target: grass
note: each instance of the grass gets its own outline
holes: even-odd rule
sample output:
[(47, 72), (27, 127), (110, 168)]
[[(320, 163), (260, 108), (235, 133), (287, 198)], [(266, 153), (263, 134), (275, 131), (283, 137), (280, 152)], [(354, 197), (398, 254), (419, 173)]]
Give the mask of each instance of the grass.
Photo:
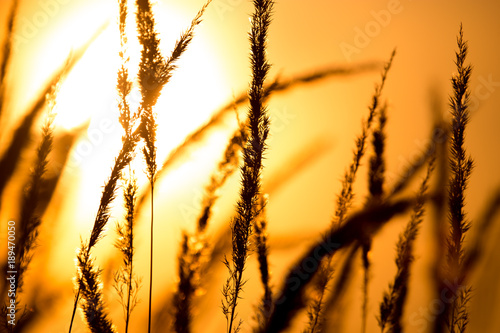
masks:
[[(467, 64), (468, 47), (461, 24), (457, 35), (456, 73), (452, 78), (449, 108), (451, 121), (434, 127), (445, 139), (430, 145), (394, 181), (387, 178), (387, 146), (393, 139), (386, 129), (392, 110), (381, 94), (391, 79), (388, 75), (397, 58), (395, 50), (383, 67), (375, 62), (328, 67), (298, 75), (292, 79), (270, 78), (270, 41), (275, 5), (272, 0), (254, 0), (249, 34), (250, 74), (248, 91), (213, 113), (206, 123), (190, 134), (159, 163), (158, 150), (165, 143), (158, 139), (158, 112), (178, 112), (158, 108), (158, 100), (175, 72), (178, 62), (195, 37), (195, 31), (211, 1), (204, 4), (174, 45), (170, 56), (164, 56), (153, 7), (149, 0), (137, 0), (129, 9), (130, 1), (119, 0), (117, 12), (120, 50), (116, 79), (118, 119), (122, 133), (120, 149), (114, 152), (114, 163), (104, 184), (88, 239), (82, 236), (76, 257), (74, 298), (65, 313), (69, 332), (86, 331), (97, 333), (120, 332), (193, 332), (200, 311), (210, 311), (226, 320), (226, 332), (280, 332), (284, 331), (323, 332), (339, 331), (343, 323), (343, 303), (360, 293), (362, 299), (359, 319), (361, 332), (407, 332), (409, 294), (416, 285), (411, 282), (414, 262), (420, 258), (416, 241), (425, 223), (433, 224), (435, 233), (432, 243), (436, 251), (432, 293), (437, 300), (445, 290), (455, 296), (428, 323), (433, 332), (468, 332), (474, 288), (472, 277), (487, 250), (487, 234), (494, 226), (500, 199), (498, 192), (485, 207), (485, 214), (472, 222), (466, 215), (467, 190), (474, 164), (466, 149), (465, 133), (471, 115), (470, 106), (472, 67)], [(305, 248), (285, 274), (274, 274), (276, 244), (270, 229), (276, 217), (267, 212), (273, 200), (271, 192), (294, 177), (305, 162), (285, 164), (273, 186), (266, 187), (266, 156), (272, 131), (270, 98), (311, 83), (320, 83), (328, 78), (365, 73), (375, 69), (381, 71), (381, 78), (368, 104), (368, 114), (355, 141), (353, 156), (344, 173), (330, 224), (321, 237), (305, 242), (294, 236), (290, 246)], [(16, 236), (2, 265), (3, 272), (15, 271), (16, 278), (12, 284), (3, 281), (0, 289), (3, 302), (1, 332), (34, 332), (45, 318), (38, 301), (53, 297), (40, 288), (25, 288), (31, 274), (30, 265), (37, 260), (39, 239), (45, 239), (41, 228), (48, 219), (43, 197), (56, 200), (45, 170), (59, 152), (54, 148), (57, 137), (54, 121), (60, 88), (90, 44), (86, 44), (56, 71), (24, 114), (19, 126), (13, 130), (0, 159), (0, 205), (11, 195), (11, 184), (22, 192), (15, 211)], [(197, 214), (174, 246), (178, 248), (175, 286), (163, 300), (167, 307), (161, 309), (154, 297), (157, 285), (169, 282), (152, 280), (159, 261), (153, 240), (166, 239), (156, 226), (174, 223), (170, 217), (155, 215), (155, 208), (165, 203), (155, 193), (156, 186), (191, 149), (196, 149), (233, 112), (237, 120), (222, 155), (205, 187)], [(400, 218), (408, 220), (395, 245), (395, 274), (377, 300), (373, 300), (373, 275), (371, 254), (383, 226), (397, 223)], [(0, 63), (0, 118), (11, 112), (7, 92), (12, 84), (7, 74), (13, 57), (12, 37), (16, 30), (18, 4), (15, 0), (7, 20), (7, 32)], [(239, 194), (224, 226), (214, 223), (218, 201), (226, 194), (221, 190), (239, 173)], [(136, 68), (132, 69), (127, 26), (133, 13), (140, 47), (140, 59)], [(104, 242), (114, 243), (118, 265), (107, 265), (97, 258), (96, 248)], [(139, 223), (144, 214), (141, 210), (147, 199), (150, 204), (149, 244), (137, 240)], [(359, 188), (365, 188), (366, 198), (358, 207), (355, 192)], [(142, 278), (148, 276), (147, 300), (141, 298)], [(366, 163), (367, 184), (359, 186), (359, 173)], [(226, 265), (225, 284), (216, 276), (222, 262)], [(140, 91), (140, 103), (134, 106), (131, 101), (134, 86)], [(40, 135), (35, 134), (39, 115), (45, 115)], [(115, 234), (106, 232), (115, 216), (118, 220)], [(31, 174), (24, 183), (14, 176), (19, 171)], [(139, 257), (140, 248), (149, 245), (149, 258)], [(137, 166), (142, 165), (147, 182), (139, 180)], [(122, 189), (122, 211), (113, 206)], [(116, 298), (122, 306), (123, 320), (116, 315)], [(413, 194), (413, 178), (421, 178), (418, 190)], [(370, 316), (377, 319), (379, 327), (369, 327)], [(468, 231), (476, 225), (479, 232), (471, 238)], [(362, 282), (358, 281), (356, 267), (363, 271)], [(251, 260), (255, 259), (257, 269), (252, 276)], [(27, 168), (24, 159), (31, 159), (32, 166)], [(147, 301), (147, 310), (137, 305)], [(251, 305), (250, 315), (242, 305)], [(148, 271), (140, 262), (149, 261)], [(299, 156), (313, 157), (310, 151)], [(164, 323), (158, 314), (169, 317)], [(434, 214), (424, 214), (432, 206)], [(212, 231), (220, 227), (219, 237)], [(258, 300), (253, 305), (246, 298)], [(300, 209), (309, 209), (304, 202)], [(288, 142), (293, 148), (298, 142)]]

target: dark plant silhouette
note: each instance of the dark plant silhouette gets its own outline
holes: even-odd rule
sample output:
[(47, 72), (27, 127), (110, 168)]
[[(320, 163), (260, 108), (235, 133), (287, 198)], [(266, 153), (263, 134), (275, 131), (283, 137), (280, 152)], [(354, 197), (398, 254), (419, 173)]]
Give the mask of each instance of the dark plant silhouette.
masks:
[[(464, 241), (472, 225), (466, 210), (466, 192), (474, 164), (466, 149), (465, 133), (470, 117), (471, 65), (466, 65), (468, 47), (461, 25), (458, 35), (455, 62), (457, 72), (452, 78), (452, 92), (449, 102), (451, 122), (435, 124), (429, 143), (394, 181), (388, 181), (386, 148), (393, 138), (385, 131), (390, 107), (381, 97), (395, 56), (394, 50), (385, 65), (373, 61), (351, 65), (331, 65), (287, 78), (278, 75), (269, 81), (268, 45), (275, 4), (273, 0), (253, 0), (249, 37), (251, 75), (249, 89), (215, 111), (205, 123), (189, 135), (159, 163), (158, 149), (165, 143), (158, 139), (159, 127), (157, 112), (178, 112), (156, 109), (162, 92), (194, 37), (194, 33), (211, 1), (207, 1), (175, 43), (169, 56), (163, 55), (154, 6), (150, 0), (118, 0), (119, 59), (116, 81), (118, 120), (121, 126), (121, 145), (112, 153), (115, 159), (104, 183), (90, 233), (77, 244), (75, 283), (69, 331), (73, 329), (80, 307), (84, 329), (96, 333), (144, 331), (148, 332), (170, 330), (180, 333), (195, 332), (199, 311), (216, 310), (219, 297), (204, 291), (220, 284), (221, 260), (229, 273), (222, 288), (222, 307), (227, 333), (246, 331), (275, 333), (299, 328), (308, 333), (341, 331), (346, 311), (342, 304), (354, 294), (351, 288), (362, 285), (359, 327), (363, 333), (369, 330), (371, 281), (376, 263), (369, 254), (379, 241), (378, 233), (386, 225), (407, 214), (408, 221), (396, 243), (395, 262), (396, 272), (381, 295), (376, 318), (381, 332), (405, 332), (410, 291), (415, 287), (411, 280), (414, 261), (420, 256), (415, 245), (421, 228), (427, 223), (426, 210), (432, 205), (436, 249), (433, 281), (435, 294), (446, 290), (455, 296), (429, 323), (435, 333), (469, 332), (470, 308), (474, 287), (471, 277), (485, 253), (500, 205), (500, 191), (495, 193), (475, 222), (478, 234)], [(0, 200), (20, 191), (9, 212), (16, 221), (16, 237), (1, 268), (17, 272), (15, 281), (1, 284), (0, 331), (12, 333), (43, 330), (36, 325), (44, 314), (55, 310), (64, 299), (56, 292), (43, 290), (44, 279), (29, 280), (40, 239), (49, 249), (54, 235), (45, 236), (48, 207), (66, 199), (56, 195), (56, 185), (65, 180), (63, 175), (71, 149), (86, 126), (82, 126), (70, 134), (59, 132), (55, 122), (57, 101), (60, 88), (90, 45), (105, 28), (100, 29), (84, 46), (73, 52), (42, 86), (16, 124), (7, 124), (5, 115), (18, 112), (11, 107), (11, 63), (16, 54), (15, 42), (21, 1), (13, 0), (6, 17), (6, 35), (1, 46), (0, 71), (0, 117), (3, 148), (0, 158)], [(347, 168), (343, 174), (331, 222), (315, 240), (312, 232), (281, 239), (270, 232), (276, 216), (272, 210), (272, 194), (324, 152), (329, 145), (324, 138), (301, 146), (305, 148), (268, 177), (265, 159), (271, 133), (269, 101), (275, 95), (327, 79), (364, 73), (381, 69), (383, 73), (373, 93)], [(168, 284), (168, 279), (153, 281), (155, 243), (160, 236), (154, 209), (164, 203), (154, 191), (158, 180), (179, 164), (189, 151), (202, 148), (205, 139), (221, 125), (232, 112), (237, 121), (228, 135), (226, 147), (205, 185), (198, 215), (189, 227), (183, 228), (179, 242), (174, 285), (161, 300), (164, 306), (153, 309), (154, 282)], [(101, 264), (96, 257), (97, 246), (103, 239), (115, 209), (119, 209), (113, 254), (120, 263)], [(283, 276), (273, 271), (275, 251), (298, 247), (309, 244)], [(237, 170), (241, 173), (235, 209), (218, 214), (218, 201)], [(150, 199), (148, 232), (149, 260), (136, 255), (142, 244), (137, 232), (145, 199)], [(147, 325), (145, 312), (137, 308), (144, 259), (149, 270)], [(140, 57), (135, 78), (127, 24), (131, 18), (135, 20)], [(143, 159), (146, 181), (142, 185), (133, 162)], [(359, 195), (356, 182), (362, 170), (367, 171), (367, 182)], [(248, 313), (242, 314), (242, 302), (251, 292), (255, 294)], [(120, 302), (124, 321), (120, 326), (114, 307)], [(247, 280), (256, 278), (259, 287), (248, 291)], [(138, 105), (132, 103), (134, 86), (140, 91)], [(364, 202), (355, 210), (355, 197), (365, 195)], [(124, 203), (113, 207), (118, 193), (122, 193)], [(420, 177), (420, 185), (413, 195), (413, 179)], [(48, 254), (40, 259), (46, 266), (52, 258)], [(217, 229), (217, 219), (230, 221)], [(160, 222), (169, 223), (174, 219), (167, 215)], [(305, 225), (319, 222), (308, 217)], [(17, 178), (18, 171), (25, 172), (27, 177)], [(252, 268), (257, 276), (245, 273)], [(15, 325), (8, 319), (15, 314)], [(12, 301), (12, 287), (17, 298)], [(304, 202), (300, 209), (309, 209)]]

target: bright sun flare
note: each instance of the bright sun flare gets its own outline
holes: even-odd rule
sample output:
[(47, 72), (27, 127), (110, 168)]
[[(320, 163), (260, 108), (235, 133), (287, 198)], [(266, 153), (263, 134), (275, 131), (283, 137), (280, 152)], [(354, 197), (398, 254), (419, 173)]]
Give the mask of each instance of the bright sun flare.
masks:
[[(108, 22), (106, 27), (91, 44), (82, 58), (68, 75), (61, 86), (57, 99), (56, 114), (56, 125), (67, 131), (75, 131), (81, 128), (85, 129), (73, 149), (69, 164), (78, 168), (80, 179), (97, 178), (102, 180), (108, 176), (109, 168), (102, 168), (103, 164), (111, 166), (115, 155), (121, 147), (121, 127), (118, 121), (117, 93), (116, 89), (117, 71), (120, 65), (119, 50), (119, 34), (117, 25), (118, 17), (102, 17), (100, 24)], [(155, 109), (158, 123), (158, 162), (160, 166), (164, 157), (192, 131), (205, 122), (226, 98), (226, 87), (217, 63), (207, 40), (195, 38), (179, 62), (179, 67), (163, 90)], [(155, 6), (162, 51), (165, 58), (169, 56), (175, 41), (191, 20), (161, 5)], [(135, 77), (140, 59), (141, 47), (136, 37), (135, 16), (130, 12), (127, 32), (128, 38), (129, 74)], [(94, 23), (92, 27), (83, 29), (78, 32), (61, 29), (57, 33), (61, 34), (64, 40), (68, 40), (71, 33), (71, 48), (78, 49), (88, 41), (93, 31), (99, 30), (99, 23)], [(136, 85), (130, 96), (131, 109), (137, 108), (142, 98)], [(68, 54), (67, 49), (60, 42), (50, 46), (50, 54)], [(206, 142), (204, 149), (209, 154), (220, 151), (219, 143), (211, 140)], [(111, 12), (118, 13), (118, 9), (113, 10), (93, 8), (93, 12)], [(60, 65), (57, 59), (47, 59), (55, 69)], [(138, 164), (138, 170), (142, 170), (144, 166)], [(57, 35), (49, 38), (57, 40)]]

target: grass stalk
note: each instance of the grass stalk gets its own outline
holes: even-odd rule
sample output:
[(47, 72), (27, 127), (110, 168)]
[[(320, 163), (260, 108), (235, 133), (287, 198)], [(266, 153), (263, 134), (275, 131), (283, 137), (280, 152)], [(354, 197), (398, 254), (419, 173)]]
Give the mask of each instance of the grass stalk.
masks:
[(414, 260), (413, 250), (415, 241), (419, 231), (425, 212), (424, 204), (430, 178), (434, 168), (434, 161), (430, 160), (426, 175), (423, 180), (417, 193), (415, 205), (410, 219), (404, 231), (400, 234), (398, 242), (396, 246), (397, 252), (395, 261), (397, 269), (393, 282), (389, 284), (388, 291), (384, 292), (383, 300), (380, 305), (380, 312), (377, 318), (381, 332), (386, 332), (399, 333), (403, 331), (402, 317), (409, 287), (409, 280), (411, 272), (410, 268)]
[(225, 263), (230, 275), (223, 289), (222, 309), (227, 321), (227, 332), (231, 333), (239, 331), (242, 321), (235, 325), (236, 309), (244, 285), (243, 274), (247, 258), (249, 237), (252, 233), (252, 226), (257, 215), (256, 206), (261, 187), (260, 182), (262, 167), (262, 161), (266, 141), (269, 131), (269, 120), (264, 103), (265, 97), (264, 83), (270, 67), (266, 58), (266, 47), (269, 27), (271, 22), (271, 15), (274, 2), (270, 0), (253, 0), (254, 12), (252, 16), (250, 36), (252, 79), (249, 94), (250, 105), (249, 114), (249, 139), (243, 150), (243, 156), (244, 164), (241, 169), (242, 186), (238, 203), (236, 216), (232, 222), (232, 238), (233, 248), (231, 265), (226, 258)]
[[(377, 128), (373, 132), (372, 146), (374, 153), (369, 162), (369, 175), (368, 173), (369, 192), (368, 205), (378, 202), (382, 199), (384, 194), (385, 168), (384, 154), (385, 146), (385, 135), (384, 130), (387, 119), (386, 114), (387, 104), (385, 104), (379, 109), (378, 118), (379, 123)], [(371, 264), (369, 254), (372, 244), (372, 238), (364, 239), (361, 252), (363, 268), (364, 272), (363, 283), (362, 321), (361, 330), (364, 333), (366, 332), (367, 320), (368, 315), (370, 268)]]
[(210, 178), (209, 184), (205, 188), (205, 192), (203, 200), (201, 214), (197, 220), (196, 231), (192, 237), (184, 233), (181, 245), (181, 251), (178, 258), (178, 263), (179, 283), (173, 299), (174, 311), (174, 330), (178, 333), (187, 333), (191, 331), (191, 323), (192, 319), (191, 310), (191, 305), (196, 292), (200, 288), (202, 271), (207, 269), (207, 263), (204, 259), (209, 251), (209, 245), (205, 238), (205, 233), (212, 215), (212, 209), (218, 197), (216, 193), (225, 183), (230, 176), (236, 171), (239, 165), (239, 155), (240, 151), (244, 146), (247, 140), (246, 125), (242, 122), (229, 141), (222, 159), (219, 163), (216, 170)]
[(135, 210), (137, 194), (137, 185), (135, 177), (129, 171), (129, 178), (124, 189), (124, 195), (126, 214), (124, 225), (117, 224), (117, 229), (118, 239), (114, 246), (122, 252), (123, 258), (123, 266), (114, 274), (114, 287), (118, 294), (124, 308), (125, 318), (125, 332), (128, 333), (131, 313), (138, 301), (137, 296), (138, 290), (140, 286), (140, 280), (135, 276), (134, 267), (134, 236), (135, 214)]
[(81, 305), (88, 329), (93, 333), (114, 333), (115, 331), (113, 324), (112, 324), (106, 311), (102, 293), (102, 288), (100, 285), (100, 277), (101, 271), (95, 267), (94, 260), (90, 255), (90, 251), (86, 250), (92, 248), (82, 242), (81, 249), (77, 257), (79, 272), (77, 281), (82, 299), (82, 303)]
[(153, 279), (153, 266), (154, 244), (153, 242), (154, 238), (154, 224), (153, 226), (154, 218), (154, 182), (150, 180), (151, 198), (151, 210), (150, 233), (150, 267), (149, 276), (150, 278), (149, 283), (148, 312), (148, 333), (151, 332), (152, 316), (152, 301)]
[(195, 291), (195, 287), (193, 282), (196, 272), (195, 263), (192, 254), (193, 249), (187, 234), (184, 234), (181, 242), (181, 251), (178, 257), (178, 270), (179, 280), (177, 288), (173, 298), (173, 302), (175, 314), (173, 328), (176, 333), (187, 333), (191, 332), (191, 326), (190, 328), (192, 318), (191, 313), (191, 308), (192, 298)]
[[(82, 294), (82, 288), (90, 287), (84, 283), (97, 283), (99, 276), (99, 271), (94, 268), (92, 264), (91, 251), (101, 237), (104, 229), (110, 217), (110, 206), (114, 200), (117, 186), (119, 180), (122, 176), (122, 171), (133, 159), (135, 147), (137, 145), (139, 137), (137, 133), (132, 131), (134, 125), (130, 117), (130, 111), (127, 100), (127, 97), (131, 89), (131, 85), (128, 79), (128, 73), (125, 68), (123, 50), (119, 52), (122, 59), (122, 66), (118, 73), (117, 84), (117, 88), (120, 98), (118, 105), (120, 113), (120, 122), (124, 131), (122, 138), (122, 146), (115, 160), (110, 176), (106, 182), (102, 193), (93, 228), (88, 243), (82, 242), (78, 257), (78, 262), (77, 281), (81, 281), (77, 284), (77, 291), (74, 298), (73, 307), (69, 328), (69, 333), (71, 333), (76, 313), (81, 296), (88, 298), (84, 302), (93, 302), (92, 298), (100, 299), (100, 296), (94, 295), (89, 290)], [(124, 27), (121, 22), (120, 27), (120, 37), (123, 49), (124, 48), (126, 40), (124, 32)], [(120, 22), (126, 18), (120, 15)], [(123, 8), (120, 5), (120, 10), (122, 15)]]
[[(473, 167), (473, 159), (467, 155), (465, 147), (465, 130), (470, 117), (469, 105), (470, 93), (469, 83), (472, 70), (471, 66), (465, 64), (468, 51), (467, 43), (464, 39), (462, 25), (460, 25), (459, 33), (457, 39), (457, 47), (455, 63), (458, 72), (452, 78), (453, 93), (449, 102), (452, 119), (450, 134), (450, 156), (449, 160), (450, 176), (448, 190), (449, 224), (450, 231), (447, 238), (446, 271), (441, 273), (441, 285), (443, 286), (445, 280), (458, 282), (458, 277), (463, 261), (464, 252), (463, 245), (465, 235), (470, 228), (470, 221), (467, 220), (465, 210), (465, 193)], [(435, 332), (443, 332), (445, 328), (454, 333), (461, 327), (463, 328), (468, 320), (467, 310), (461, 308), (466, 306), (469, 299), (468, 287), (455, 283), (453, 293), (460, 295), (450, 304), (445, 304), (445, 309), (437, 317), (435, 323)]]
[[(82, 243), (78, 263), (79, 267), (79, 271), (77, 275), (77, 279), (84, 281), (82, 274), (86, 274), (93, 279), (98, 278), (98, 274), (92, 273), (93, 266), (87, 264), (91, 258), (91, 250), (103, 236), (103, 231), (110, 217), (110, 206), (114, 199), (118, 181), (121, 177), (122, 171), (129, 164), (133, 157), (133, 152), (137, 141), (137, 137), (133, 135), (129, 137), (124, 137), (123, 145), (116, 159), (109, 178), (105, 184), (91, 234), (88, 243)], [(82, 284), (79, 283), (77, 292), (75, 297), (71, 321), (70, 323), (69, 332), (71, 331), (80, 296), (85, 294), (82, 293)], [(86, 295), (93, 297), (92, 293)]]
[[(54, 116), (50, 110), (48, 117), (42, 128), (42, 137), (36, 152), (36, 159), (29, 183), (26, 187), (26, 192), (23, 201), (20, 222), (21, 227), (20, 230), (19, 242), (16, 247), (19, 249), (18, 257), (19, 261), (17, 269), (18, 273), (17, 290), (22, 289), (23, 273), (31, 260), (30, 252), (34, 248), (38, 232), (37, 230), (41, 222), (40, 216), (36, 215), (39, 204), (39, 198), (41, 191), (48, 162), (48, 156), (52, 149), (53, 141), (53, 122)], [(54, 94), (51, 99), (55, 98)]]
[(140, 43), (142, 47), (141, 54), (141, 61), (139, 67), (139, 80), (142, 98), (141, 105), (141, 120), (139, 133), (145, 144), (142, 151), (146, 162), (148, 179), (150, 184), (151, 204), (150, 243), (150, 276), (149, 291), (148, 332), (151, 332), (153, 275), (154, 247), (154, 186), (157, 171), (156, 152), (156, 132), (157, 128), (156, 117), (153, 109), (164, 85), (169, 81), (176, 66), (176, 62), (186, 50), (194, 35), (194, 29), (201, 22), (201, 18), (210, 1), (205, 4), (192, 21), (190, 26), (177, 41), (170, 57), (166, 61), (161, 54), (159, 46), (160, 41), (157, 34), (150, 0), (137, 0), (137, 21)]
[[(368, 118), (362, 125), (362, 133), (356, 138), (355, 143), (356, 146), (353, 155), (353, 159), (343, 178), (341, 191), (337, 196), (334, 217), (331, 224), (332, 228), (338, 228), (344, 221), (354, 198), (353, 187), (361, 162), (366, 150), (366, 143), (373, 120), (379, 107), (382, 92), (387, 76), (392, 64), (395, 54), (395, 49), (391, 55), (389, 60), (385, 65), (381, 74), (381, 82), (375, 88), (371, 103), (368, 108)], [(308, 312), (310, 313), (308, 327), (308, 332), (313, 333), (318, 321), (320, 322), (324, 319), (319, 318), (323, 308), (317, 304), (321, 304), (328, 284), (334, 271), (331, 267), (332, 259), (328, 258), (326, 263), (320, 265), (326, 265), (318, 272), (321, 276), (316, 279), (320, 284), (316, 286), (317, 294), (317, 299), (313, 300)], [(363, 252), (365, 258), (364, 263), (368, 263), (366, 255), (367, 251)], [(367, 279), (367, 275), (365, 275), (365, 282)], [(379, 172), (377, 170), (377, 178)]]
[(273, 299), (270, 281), (269, 256), (269, 250), (267, 230), (267, 224), (268, 224), (265, 207), (267, 206), (268, 195), (261, 195), (259, 197), (258, 210), (258, 214), (255, 220), (254, 226), (255, 244), (259, 266), (260, 277), (262, 286), (264, 290), (264, 294), (257, 310), (257, 320), (258, 326), (256, 332), (262, 332), (264, 329), (273, 307)]
[(368, 108), (369, 111), (367, 120), (363, 122), (361, 135), (358, 136), (355, 141), (356, 145), (352, 162), (349, 168), (345, 173), (342, 183), (341, 193), (337, 196), (336, 209), (332, 226), (337, 227), (342, 224), (346, 216), (348, 210), (351, 206), (354, 195), (353, 192), (353, 187), (360, 164), (366, 150), (366, 141), (374, 118), (379, 107), (381, 95), (385, 84), (386, 79), (396, 53), (395, 49), (391, 55), (389, 60), (385, 65), (381, 75), (381, 81), (375, 88), (371, 103)]
[(211, 177), (209, 183), (205, 188), (205, 192), (202, 204), (202, 211), (201, 215), (198, 219), (197, 226), (198, 233), (204, 232), (211, 216), (213, 206), (217, 198), (216, 192), (223, 186), (231, 175), (238, 169), (240, 157), (239, 156), (240, 150), (245, 146), (248, 137), (246, 129), (246, 124), (240, 124), (238, 129), (233, 134), (225, 150), (223, 160), (219, 162), (217, 169)]
[[(45, 175), (49, 161), (48, 157), (53, 148), (53, 125), (54, 115), (52, 112), (58, 88), (54, 87), (49, 99), (49, 108), (47, 117), (42, 127), (42, 132), (40, 141), (36, 150), (36, 156), (28, 182), (24, 187), (24, 194), (22, 199), (20, 216), (14, 248), (15, 254), (15, 258), (14, 267), (8, 266), (3, 267), (5, 271), (13, 271), (17, 272), (14, 282), (14, 289), (17, 295), (17, 300), (15, 304), (15, 312), (19, 311), (19, 295), (22, 293), (25, 276), (29, 266), (32, 261), (39, 234), (39, 229), (42, 222), (42, 217), (40, 213), (40, 199), (45, 180)], [(9, 331), (13, 332), (17, 332), (19, 327), (25, 326), (32, 317), (27, 306), (25, 306), (24, 310), (17, 318), (16, 326), (12, 325), (8, 325)], [(0, 296), (8, 302), (7, 293), (7, 284), (4, 284)], [(6, 316), (7, 312), (2, 308), (1, 314)]]

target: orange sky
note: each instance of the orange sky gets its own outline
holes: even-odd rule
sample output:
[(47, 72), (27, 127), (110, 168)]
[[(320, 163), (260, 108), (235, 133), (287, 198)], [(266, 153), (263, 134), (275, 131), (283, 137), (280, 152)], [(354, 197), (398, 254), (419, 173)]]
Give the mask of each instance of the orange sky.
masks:
[[(473, 111), (470, 125), (467, 130), (467, 148), (476, 164), (469, 186), (467, 208), (473, 220), (479, 215), (492, 191), (500, 186), (500, 132), (497, 128), (500, 123), (500, 52), (498, 40), (500, 33), (500, 4), (494, 1), (418, 0), (315, 1), (283, 0), (277, 2), (269, 40), (268, 56), (272, 65), (271, 76), (287, 77), (331, 64), (354, 64), (368, 60), (386, 61), (394, 47), (398, 50), (383, 93), (389, 104), (387, 132), (387, 169), (389, 180), (394, 179), (409, 159), (422, 149), (430, 133), (432, 116), (430, 109), (431, 97), (437, 95), (446, 113), (458, 28), (462, 22), (470, 50), (468, 59), (473, 65), (471, 92)], [(329, 225), (343, 172), (350, 161), (354, 142), (379, 76), (378, 71), (297, 88), (271, 99), (269, 106), (272, 121), (271, 138), (264, 171), (264, 182), (278, 173), (299, 151), (320, 140), (331, 148), (271, 196), (269, 205), (270, 235), (277, 241), (300, 233), (312, 240)], [(15, 85), (10, 94), (13, 109), (22, 109), (42, 82), (63, 61), (70, 50), (81, 45), (107, 20), (111, 27), (100, 36), (69, 79), (65, 108), (75, 107), (78, 115), (68, 127), (80, 126), (92, 113), (91, 128), (99, 128), (100, 121), (114, 116), (114, 82), (116, 74), (116, 3), (111, 0), (24, 0), (18, 20), (19, 45), (9, 74)], [(236, 0), (214, 0), (197, 30), (193, 44), (163, 94), (165, 114), (160, 115), (163, 137), (160, 153), (164, 155), (186, 134), (208, 119), (210, 113), (246, 89), (249, 81), (248, 40), (250, 1)], [(201, 190), (222, 149), (235, 121), (230, 118), (220, 132), (211, 136), (208, 150), (193, 153), (186, 165), (168, 176), (159, 188), (159, 197), (167, 199), (158, 212), (173, 222), (160, 230), (165, 237), (157, 247), (166, 254), (156, 276), (172, 284), (176, 245), (181, 229), (192, 228), (186, 216), (198, 207)], [(120, 133), (116, 129), (85, 158), (85, 167), (66, 177), (78, 187), (69, 203), (51, 206), (51, 213), (76, 214), (75, 220), (58, 228), (62, 236), (53, 251), (60, 252), (60, 261), (52, 264), (51, 270), (63, 265), (62, 273), (49, 273), (65, 288), (71, 288), (74, 251), (81, 235), (86, 236), (91, 227), (102, 185), (109, 169), (101, 167), (112, 162)], [(167, 52), (204, 2), (199, 0), (171, 1), (158, 1), (158, 22), (163, 51)], [(373, 277), (371, 312), (376, 313), (382, 290), (392, 276), (392, 260), (396, 238), (402, 224), (393, 223), (379, 236), (382, 241), (374, 247), (374, 258), (390, 258), (374, 268)], [(489, 297), (500, 292), (477, 285), (477, 298), (472, 302), (472, 332), (495, 332), (500, 330), (500, 319), (493, 317)], [(234, 177), (224, 189), (215, 225), (219, 227), (226, 223), (237, 192), (238, 178)], [(297, 247), (290, 255), (283, 249), (276, 255), (275, 276), (279, 277), (305, 247)], [(418, 243), (425, 254), (415, 267), (419, 271), (415, 286), (427, 286), (429, 255), (425, 241)], [(426, 295), (413, 294), (408, 313), (416, 313), (429, 302)], [(366, 169), (361, 169), (357, 189), (358, 207), (364, 201)], [(1, 30), (3, 29), (9, 1), (0, 1)], [(56, 332), (63, 331), (69, 311), (61, 311)], [(209, 326), (214, 330), (224, 324), (222, 313)], [(488, 261), (491, 272), (500, 272), (500, 266), (492, 258)], [(138, 255), (146, 255), (148, 240), (144, 237)], [(20, 113), (6, 117), (12, 127)], [(373, 314), (369, 332), (378, 332)], [(489, 281), (489, 275), (485, 273), (476, 277), (477, 281)], [(111, 248), (111, 244), (102, 244), (101, 254)], [(419, 332), (419, 327), (410, 325), (407, 332)], [(144, 311), (146, 302), (145, 297), (137, 312)], [(424, 228), (423, 237), (429, 237), (430, 231)], [(218, 298), (213, 307), (218, 310), (220, 302)], [(61, 305), (67, 308), (70, 302), (64, 300)], [(89, 176), (99, 169), (99, 176)], [(61, 195), (69, 189), (60, 188)], [(147, 225), (140, 230), (146, 234)]]

